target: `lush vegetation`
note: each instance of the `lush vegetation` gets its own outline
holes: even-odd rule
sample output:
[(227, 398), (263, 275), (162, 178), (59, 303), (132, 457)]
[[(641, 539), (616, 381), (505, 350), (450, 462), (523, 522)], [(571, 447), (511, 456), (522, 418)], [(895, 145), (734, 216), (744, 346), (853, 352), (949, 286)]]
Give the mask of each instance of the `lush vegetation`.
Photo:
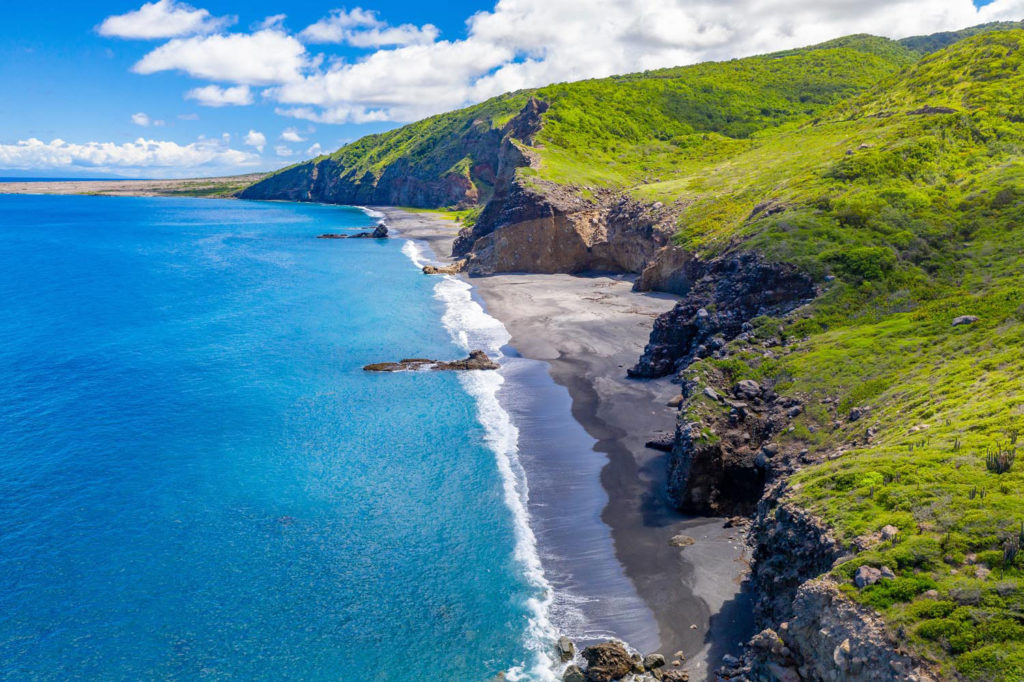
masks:
[[(727, 372), (731, 379), (753, 378), (804, 400), (804, 410), (781, 441), (817, 462), (792, 478), (792, 500), (822, 516), (844, 540), (868, 548), (835, 571), (851, 597), (882, 612), (906, 644), (943, 668), (948, 675), (988, 681), (1024, 680), (1024, 459), (1015, 461), (1024, 422), (1024, 103), (1024, 30), (983, 34), (948, 47), (809, 122), (764, 137), (727, 158), (632, 191), (644, 197), (683, 201), (679, 241), (708, 255), (751, 248), (777, 260), (797, 263), (818, 277), (825, 293), (815, 302), (783, 320), (759, 320), (756, 331), (762, 339), (784, 337), (787, 342), (766, 356), (764, 348), (739, 342), (729, 360), (707, 360), (693, 372)], [(850, 579), (860, 565), (889, 566), (898, 577), (858, 591)], [(876, 535), (887, 524), (901, 530), (894, 540), (882, 542)], [(978, 321), (954, 326), (953, 320), (968, 314)]]

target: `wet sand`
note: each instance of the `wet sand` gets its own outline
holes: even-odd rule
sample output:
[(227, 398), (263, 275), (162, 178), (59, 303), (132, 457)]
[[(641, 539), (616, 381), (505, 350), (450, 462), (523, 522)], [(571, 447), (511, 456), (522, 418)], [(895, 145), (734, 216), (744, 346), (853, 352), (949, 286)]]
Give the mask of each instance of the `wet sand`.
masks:
[[(736, 653), (750, 633), (751, 602), (739, 586), (746, 567), (742, 533), (726, 528), (723, 519), (685, 517), (671, 508), (664, 494), (667, 455), (643, 446), (655, 433), (673, 430), (677, 411), (665, 405), (680, 389), (667, 380), (639, 381), (626, 378), (625, 371), (637, 359), (647, 341), (654, 317), (672, 307), (674, 296), (633, 293), (631, 277), (620, 275), (571, 276), (511, 274), (469, 279), (490, 313), (502, 321), (512, 336), (511, 344), (524, 358), (546, 362), (553, 380), (568, 391), (573, 416), (591, 438), (592, 451), (580, 456), (578, 476), (587, 476), (595, 458), (601, 466), (600, 481), (608, 500), (601, 515), (613, 538), (616, 558), (656, 620), (658, 636), (654, 642), (634, 606), (623, 603), (622, 627), (608, 625), (625, 640), (630, 632), (641, 640), (629, 643), (658, 650), (672, 660), (674, 652), (683, 651), (693, 679), (702, 679), (725, 653)], [(412, 214), (387, 209), (388, 222), (400, 236), (425, 240), (442, 261), (449, 253), (458, 225), (431, 214)], [(696, 538), (696, 543), (682, 550), (668, 545), (671, 537), (680, 533)], [(565, 449), (578, 450), (578, 438), (567, 436)], [(566, 453), (549, 451), (547, 457), (563, 457)], [(566, 480), (566, 489), (581, 482)], [(594, 558), (578, 557), (578, 561), (589, 562)]]

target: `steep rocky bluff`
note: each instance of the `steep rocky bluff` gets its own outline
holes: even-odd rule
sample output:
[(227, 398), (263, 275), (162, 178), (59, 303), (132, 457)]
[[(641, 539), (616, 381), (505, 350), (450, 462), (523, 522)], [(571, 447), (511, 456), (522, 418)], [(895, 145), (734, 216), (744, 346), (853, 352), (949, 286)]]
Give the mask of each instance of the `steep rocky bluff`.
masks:
[(455, 211), (465, 225), (455, 246), (456, 267), (468, 273), (609, 271), (636, 274), (637, 289), (675, 292), (680, 303), (655, 321), (648, 346), (629, 373), (638, 380), (667, 376), (680, 384), (677, 427), (668, 448), (668, 496), (683, 511), (747, 517), (759, 632), (743, 657), (719, 672), (721, 679), (798, 682), (852, 680), (1024, 681), (1024, 467), (1016, 460), (1024, 410), (1024, 280), (1020, 247), (1024, 238), (1024, 31), (1016, 23), (895, 41), (861, 35), (772, 55), (548, 87), (509, 95), (369, 138), (267, 178), (242, 192), (242, 197), (421, 206)]

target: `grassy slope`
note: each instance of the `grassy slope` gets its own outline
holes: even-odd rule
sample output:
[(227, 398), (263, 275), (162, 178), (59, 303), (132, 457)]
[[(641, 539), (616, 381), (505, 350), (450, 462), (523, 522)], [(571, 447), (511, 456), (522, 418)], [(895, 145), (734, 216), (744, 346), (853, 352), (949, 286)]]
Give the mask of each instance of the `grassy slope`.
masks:
[(861, 91), (915, 60), (917, 54), (889, 40), (867, 36), (852, 36), (844, 40), (810, 48), (745, 59), (660, 70), (620, 77), (549, 86), (536, 93), (551, 105), (537, 139), (542, 165), (538, 172), (540, 178), (566, 184), (623, 187), (649, 183), (663, 176), (679, 174), (681, 170), (705, 167), (709, 158), (727, 158), (756, 144), (756, 137), (796, 121), (803, 121), (845, 97)]
[[(848, 587), (851, 596), (882, 611), (906, 643), (947, 669), (975, 680), (1024, 680), (1024, 555), (1012, 556), (1024, 523), (1024, 461), (1001, 475), (986, 469), (986, 452), (1015, 447), (1024, 414), (1024, 97), (1024, 31), (980, 35), (925, 58), (917, 65), (829, 112), (815, 123), (780, 131), (721, 161), (700, 166), (667, 181), (634, 189), (644, 197), (686, 201), (679, 240), (706, 254), (753, 248), (773, 258), (799, 263), (818, 276), (833, 275), (823, 296), (790, 320), (759, 320), (762, 337), (777, 336), (780, 323), (796, 342), (771, 359), (763, 357), (764, 349), (735, 344), (737, 354), (726, 360), (707, 360), (691, 369), (694, 373), (774, 382), (780, 393), (803, 396), (807, 408), (783, 440), (816, 453), (844, 453), (834, 460), (804, 470), (794, 478), (795, 501), (820, 513), (848, 541), (894, 523), (902, 531), (897, 541), (879, 546), (835, 570), (843, 578), (865, 563), (893, 567), (900, 578), (861, 591)], [(755, 204), (772, 199), (786, 211), (748, 220)], [(926, 105), (956, 109), (954, 114), (912, 114)], [(952, 327), (953, 318), (967, 314), (980, 316), (978, 324)], [(871, 407), (870, 416), (853, 422), (847, 418), (852, 407)], [(870, 445), (863, 442), (867, 427), (878, 430)], [(922, 596), (934, 588), (939, 598)]]

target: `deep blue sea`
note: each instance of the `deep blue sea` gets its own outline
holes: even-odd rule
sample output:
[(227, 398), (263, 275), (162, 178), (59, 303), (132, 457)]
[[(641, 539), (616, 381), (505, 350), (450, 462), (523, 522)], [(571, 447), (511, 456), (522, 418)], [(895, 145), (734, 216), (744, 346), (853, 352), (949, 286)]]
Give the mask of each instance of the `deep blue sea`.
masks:
[(291, 680), (485, 681), (505, 670), (522, 679), (544, 679), (552, 630), (546, 617), (550, 598), (526, 519), (523, 474), (514, 453), (515, 430), (495, 397), (503, 378), (496, 372), (370, 374), (360, 370), (365, 363), (409, 357), (461, 358), (470, 346), (495, 352), (508, 340), (502, 327), (482, 313), (463, 282), (424, 277), (413, 263), (417, 249), (402, 240), (317, 240), (318, 233), (365, 229), (376, 221), (355, 208), (210, 200), (0, 195), (0, 678), (42, 680), (238, 679)]

